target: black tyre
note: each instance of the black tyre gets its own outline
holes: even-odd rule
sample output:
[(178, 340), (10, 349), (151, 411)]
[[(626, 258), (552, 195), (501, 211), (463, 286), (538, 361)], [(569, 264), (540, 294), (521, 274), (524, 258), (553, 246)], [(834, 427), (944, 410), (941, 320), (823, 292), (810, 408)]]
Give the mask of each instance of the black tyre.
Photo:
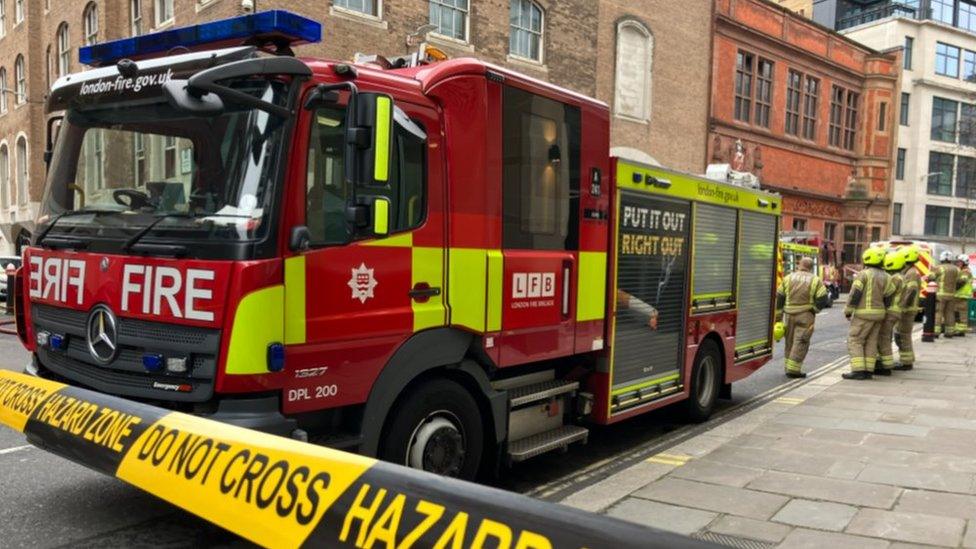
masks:
[(484, 445), (484, 435), (480, 410), (472, 395), (461, 384), (445, 379), (437, 379), (423, 383), (405, 395), (391, 411), (380, 448), (380, 459), (446, 476), (469, 480), (476, 479), (481, 462)]
[(718, 394), (722, 384), (721, 373), (721, 355), (718, 345), (707, 339), (699, 348), (695, 360), (690, 381), (690, 396), (685, 402), (685, 415), (690, 422), (702, 422), (708, 419), (712, 414)]

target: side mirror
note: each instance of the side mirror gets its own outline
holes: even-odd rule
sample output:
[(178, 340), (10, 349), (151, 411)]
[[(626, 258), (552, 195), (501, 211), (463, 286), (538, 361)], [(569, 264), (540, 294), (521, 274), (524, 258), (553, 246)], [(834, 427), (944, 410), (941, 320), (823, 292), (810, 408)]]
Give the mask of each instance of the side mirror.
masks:
[(386, 94), (368, 93), (360, 93), (356, 95), (352, 123), (347, 126), (347, 142), (353, 153), (352, 157), (350, 178), (357, 187), (384, 186), (389, 182), (393, 139), (394, 105), (392, 97)]
[(372, 207), (373, 234), (377, 236), (386, 236), (389, 232), (390, 206), (390, 200), (384, 197), (377, 197), (373, 200)]
[(311, 235), (307, 227), (305, 225), (292, 227), (289, 237), (289, 250), (296, 252), (300, 252), (308, 250), (310, 247)]

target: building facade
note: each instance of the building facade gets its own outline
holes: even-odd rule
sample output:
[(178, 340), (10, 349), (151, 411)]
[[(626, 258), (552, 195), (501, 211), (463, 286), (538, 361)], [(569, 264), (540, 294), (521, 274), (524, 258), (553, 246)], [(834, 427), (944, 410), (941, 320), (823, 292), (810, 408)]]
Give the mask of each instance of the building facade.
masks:
[(758, 177), (763, 187), (783, 194), (782, 231), (799, 233), (822, 244), (826, 261), (836, 264), (859, 264), (862, 250), (871, 241), (888, 237), (890, 230), (892, 169), (895, 159), (897, 124), (895, 113), (900, 72), (899, 51), (880, 53), (828, 30), (774, 2), (763, 0), (717, 0), (716, 6), (709, 148), (709, 163), (727, 163), (737, 170), (750, 172)]
[[(78, 61), (78, 46), (248, 13), (252, 10), (287, 9), (323, 22), (323, 43), (299, 47), (296, 54), (350, 60), (357, 53), (392, 55), (409, 54), (423, 38), (453, 57), (476, 56), (606, 101), (611, 106), (614, 153), (701, 174), (705, 169), (710, 79), (712, 2), (677, 3), (659, 0), (417, 0), (0, 0), (0, 121), (0, 248), (17, 247), (30, 232), (44, 187), (46, 123), (44, 104), (50, 84), (62, 75), (86, 69)], [(146, 162), (164, 161), (166, 143), (147, 143)], [(146, 166), (150, 177), (166, 177), (163, 166)], [(92, 184), (100, 185), (102, 171), (92, 169)]]
[(876, 2), (873, 10), (863, 11), (858, 17), (840, 12), (835, 22), (846, 36), (877, 49), (903, 47), (903, 75), (899, 97), (899, 125), (892, 213), (892, 233), (901, 238), (940, 242), (957, 251), (972, 251), (976, 236), (976, 3), (959, 0), (926, 0), (922, 2)]

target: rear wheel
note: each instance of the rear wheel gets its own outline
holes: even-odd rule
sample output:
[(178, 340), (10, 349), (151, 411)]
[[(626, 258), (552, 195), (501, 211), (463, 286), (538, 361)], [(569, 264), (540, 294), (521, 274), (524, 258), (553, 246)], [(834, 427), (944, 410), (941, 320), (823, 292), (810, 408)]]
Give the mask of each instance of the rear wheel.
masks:
[(482, 456), (484, 441), (480, 410), (472, 395), (462, 386), (450, 380), (439, 379), (424, 383), (403, 397), (391, 412), (381, 448), (380, 457), (384, 460), (441, 475), (471, 480), (476, 477)]
[(691, 422), (702, 422), (708, 419), (713, 411), (722, 381), (721, 376), (721, 355), (718, 345), (707, 339), (699, 348), (692, 371), (690, 384), (691, 388), (689, 397), (685, 403), (685, 415)]

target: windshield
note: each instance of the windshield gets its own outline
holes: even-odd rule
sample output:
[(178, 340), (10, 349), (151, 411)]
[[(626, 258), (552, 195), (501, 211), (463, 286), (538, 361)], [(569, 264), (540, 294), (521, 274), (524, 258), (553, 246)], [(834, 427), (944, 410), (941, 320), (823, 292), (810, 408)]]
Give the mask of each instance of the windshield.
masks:
[[(67, 110), (62, 123), (39, 218), (40, 233), (50, 224), (46, 237), (81, 239), (106, 251), (116, 250), (136, 234), (141, 244), (193, 245), (189, 255), (199, 255), (199, 243), (253, 242), (264, 237), (269, 229), (268, 217), (276, 194), (285, 120), (262, 111), (228, 104), (220, 116), (198, 117), (174, 108), (159, 97), (124, 103), (99, 104), (92, 108)], [(282, 106), (288, 102), (288, 84), (265, 79), (251, 79), (227, 85)]]

